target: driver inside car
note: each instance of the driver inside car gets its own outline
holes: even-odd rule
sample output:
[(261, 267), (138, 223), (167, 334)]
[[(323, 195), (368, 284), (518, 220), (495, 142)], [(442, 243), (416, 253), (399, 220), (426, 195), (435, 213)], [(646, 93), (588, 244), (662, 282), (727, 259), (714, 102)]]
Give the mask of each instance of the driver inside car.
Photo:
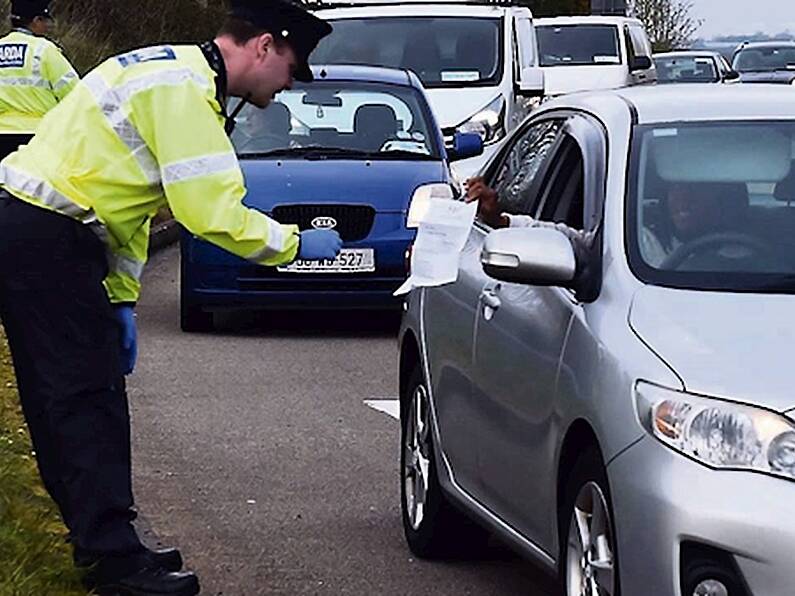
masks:
[[(674, 182), (669, 185), (657, 222), (649, 223), (643, 227), (640, 238), (641, 253), (645, 261), (656, 268), (663, 264), (666, 258), (682, 245), (711, 234), (736, 230), (739, 223), (738, 210), (743, 210), (747, 203), (747, 194), (743, 188), (732, 185), (692, 182)], [(740, 195), (740, 189), (745, 196)]]
[[(676, 249), (689, 242), (712, 234), (737, 230), (742, 220), (740, 213), (747, 207), (748, 197), (743, 185), (693, 182), (685, 183), (675, 182), (668, 185), (665, 197), (661, 202), (660, 215), (655, 222), (646, 222), (641, 232), (640, 245), (643, 258), (650, 265), (659, 268)], [(479, 201), (478, 212), (483, 222), (494, 228), (511, 227), (551, 227), (564, 233), (572, 243), (577, 253), (581, 251), (586, 241), (585, 234), (562, 223), (539, 221), (530, 216), (503, 213), (500, 209), (497, 194), (480, 176), (465, 181), (466, 202)]]

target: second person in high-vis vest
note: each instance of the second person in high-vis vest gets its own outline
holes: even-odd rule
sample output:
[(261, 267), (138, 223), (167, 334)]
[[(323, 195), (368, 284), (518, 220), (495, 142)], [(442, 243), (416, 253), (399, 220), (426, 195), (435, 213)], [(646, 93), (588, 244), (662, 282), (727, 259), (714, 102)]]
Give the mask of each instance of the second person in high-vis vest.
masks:
[(111, 58), (89, 73), (59, 105), (46, 115), (32, 141), (0, 162), (0, 313), (13, 358), (21, 400), (43, 482), (56, 503), (70, 532), (77, 565), (91, 565), (90, 584), (98, 594), (191, 596), (199, 591), (198, 580), (193, 573), (178, 572), (182, 562), (177, 550), (154, 552), (143, 547), (133, 526), (129, 413), (123, 377), (134, 368), (136, 352), (134, 308), (147, 255), (150, 220), (164, 204), (190, 232), (258, 264), (277, 265), (300, 259), (334, 259), (343, 244), (336, 230), (307, 230), (281, 224), (241, 204), (246, 191), (243, 175), (225, 129), (227, 96), (241, 97), (262, 108), (268, 105), (276, 93), (291, 87), (293, 80), (312, 81), (307, 57), (332, 26), (285, 0), (232, 0), (232, 10), (216, 40), (200, 45), (165, 45), (142, 49)]
[(59, 47), (45, 37), (50, 31), (53, 21), (49, 8), (50, 0), (11, 0), (11, 32), (0, 40), (0, 159), (28, 141), (36, 131), (43, 117), (74, 88), (78, 81), (78, 75)]

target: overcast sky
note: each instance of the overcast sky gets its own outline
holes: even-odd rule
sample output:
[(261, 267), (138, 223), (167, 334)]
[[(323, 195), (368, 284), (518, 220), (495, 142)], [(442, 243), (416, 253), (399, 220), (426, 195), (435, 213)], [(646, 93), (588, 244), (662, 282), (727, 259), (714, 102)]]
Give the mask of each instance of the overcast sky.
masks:
[(732, 34), (753, 33), (759, 31), (770, 34), (776, 34), (789, 29), (795, 36), (795, 0), (691, 0), (693, 4), (693, 15), (703, 19), (703, 24), (700, 30), (696, 33), (697, 37), (711, 38), (719, 35)]

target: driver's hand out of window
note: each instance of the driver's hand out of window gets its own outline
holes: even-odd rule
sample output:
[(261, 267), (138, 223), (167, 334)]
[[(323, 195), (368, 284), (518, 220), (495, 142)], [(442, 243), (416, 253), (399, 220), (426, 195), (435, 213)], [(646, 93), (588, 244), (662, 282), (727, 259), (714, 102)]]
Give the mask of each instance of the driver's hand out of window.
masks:
[(465, 201), (468, 202), (478, 201), (478, 212), (484, 223), (494, 228), (508, 227), (510, 225), (507, 217), (502, 214), (498, 203), (498, 199), (496, 191), (487, 185), (482, 177), (474, 177), (468, 179), (464, 184), (466, 192)]

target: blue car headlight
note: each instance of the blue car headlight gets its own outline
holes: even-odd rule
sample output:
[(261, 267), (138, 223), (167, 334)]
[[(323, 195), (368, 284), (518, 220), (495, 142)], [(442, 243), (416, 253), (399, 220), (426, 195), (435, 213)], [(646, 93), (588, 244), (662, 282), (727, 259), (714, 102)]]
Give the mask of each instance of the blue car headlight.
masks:
[(665, 445), (712, 468), (756, 471), (795, 480), (795, 424), (783, 416), (760, 408), (674, 390), (638, 380), (635, 389), (639, 417), (644, 428)]

